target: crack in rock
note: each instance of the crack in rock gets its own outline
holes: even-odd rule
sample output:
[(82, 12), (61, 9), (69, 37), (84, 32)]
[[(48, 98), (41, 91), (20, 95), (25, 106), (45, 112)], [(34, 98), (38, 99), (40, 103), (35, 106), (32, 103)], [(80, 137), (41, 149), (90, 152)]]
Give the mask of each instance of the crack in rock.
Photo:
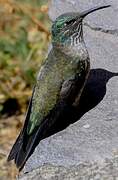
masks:
[(118, 29), (110, 30), (112, 29), (104, 29), (101, 27), (95, 27), (91, 26), (88, 22), (84, 22), (84, 25), (90, 28), (91, 30), (98, 31), (108, 34), (115, 35), (113, 36), (118, 36)]

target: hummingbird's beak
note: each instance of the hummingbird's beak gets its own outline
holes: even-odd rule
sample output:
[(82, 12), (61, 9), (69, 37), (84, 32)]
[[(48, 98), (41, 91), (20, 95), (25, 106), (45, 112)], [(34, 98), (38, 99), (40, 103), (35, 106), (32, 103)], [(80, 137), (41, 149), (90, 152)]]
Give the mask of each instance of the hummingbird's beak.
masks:
[(106, 8), (110, 7), (112, 5), (107, 5), (105, 6), (98, 6), (85, 11), (80, 14), (81, 17), (83, 18), (89, 14), (95, 11)]

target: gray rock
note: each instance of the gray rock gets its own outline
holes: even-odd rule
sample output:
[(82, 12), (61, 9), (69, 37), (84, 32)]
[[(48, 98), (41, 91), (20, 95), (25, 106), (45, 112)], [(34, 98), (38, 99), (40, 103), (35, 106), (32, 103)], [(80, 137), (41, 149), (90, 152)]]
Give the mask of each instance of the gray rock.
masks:
[(54, 180), (58, 179), (60, 180), (64, 179), (91, 180), (110, 180), (114, 180), (118, 178), (118, 158), (117, 160), (118, 152), (118, 20), (118, 2), (114, 0), (85, 0), (87, 1), (79, 0), (51, 0), (49, 15), (53, 21), (58, 15), (68, 11), (81, 11), (97, 5), (112, 4), (112, 7), (104, 10), (98, 11), (90, 15), (85, 19), (84, 34), (87, 47), (90, 55), (91, 63), (91, 71), (90, 76), (83, 94), (82, 99), (84, 110), (86, 106), (86, 113), (80, 118), (81, 119), (64, 130), (40, 142), (32, 156), (28, 160), (24, 169), (24, 172), (31, 172), (25, 175), (22, 175), (21, 180), (32, 179), (42, 179)]
[(77, 166), (71, 166), (67, 168), (68, 167), (60, 166), (55, 166), (48, 164), (41, 167), (25, 175), (21, 176), (21, 180), (42, 180), (117, 180), (118, 178), (118, 157), (116, 157), (111, 160), (106, 160), (104, 164), (99, 165), (96, 163), (88, 164), (90, 163), (81, 164)]

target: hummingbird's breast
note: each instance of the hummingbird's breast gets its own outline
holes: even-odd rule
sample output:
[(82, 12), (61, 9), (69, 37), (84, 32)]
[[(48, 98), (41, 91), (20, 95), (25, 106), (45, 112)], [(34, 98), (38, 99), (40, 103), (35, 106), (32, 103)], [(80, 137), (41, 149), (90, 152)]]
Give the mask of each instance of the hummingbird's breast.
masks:
[(71, 44), (68, 46), (64, 48), (67, 50), (64, 51), (67, 56), (68, 54), (68, 56), (73, 58), (74, 60), (75, 58), (79, 60), (77, 61), (86, 61), (87, 59), (87, 62), (89, 58), (87, 57), (89, 57), (88, 52), (86, 46), (84, 42), (80, 42), (82, 43), (74, 43), (73, 45)]

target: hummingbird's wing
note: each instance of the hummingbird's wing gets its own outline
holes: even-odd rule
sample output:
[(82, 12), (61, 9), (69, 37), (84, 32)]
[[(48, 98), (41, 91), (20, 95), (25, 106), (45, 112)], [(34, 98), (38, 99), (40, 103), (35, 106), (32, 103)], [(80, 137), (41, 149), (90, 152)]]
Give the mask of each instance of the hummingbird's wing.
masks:
[(86, 72), (84, 68), (81, 72), (81, 75), (77, 76), (79, 75), (74, 76), (75, 72), (75, 69), (72, 69), (72, 64), (68, 65), (68, 62), (63, 60), (63, 57), (57, 58), (53, 56), (53, 59), (51, 54), (51, 52), (48, 57), (48, 59), (40, 71), (37, 82), (34, 88), (31, 100), (29, 106), (25, 121), (24, 126), (13, 147), (9, 155), (8, 160), (16, 159), (15, 160), (16, 166), (20, 169), (22, 169), (26, 161), (32, 153), (39, 142), (41, 140), (45, 137), (46, 133), (50, 127), (54, 124), (60, 113), (63, 108), (64, 103), (70, 104), (71, 105), (73, 104), (75, 99), (85, 80), (86, 76)]

